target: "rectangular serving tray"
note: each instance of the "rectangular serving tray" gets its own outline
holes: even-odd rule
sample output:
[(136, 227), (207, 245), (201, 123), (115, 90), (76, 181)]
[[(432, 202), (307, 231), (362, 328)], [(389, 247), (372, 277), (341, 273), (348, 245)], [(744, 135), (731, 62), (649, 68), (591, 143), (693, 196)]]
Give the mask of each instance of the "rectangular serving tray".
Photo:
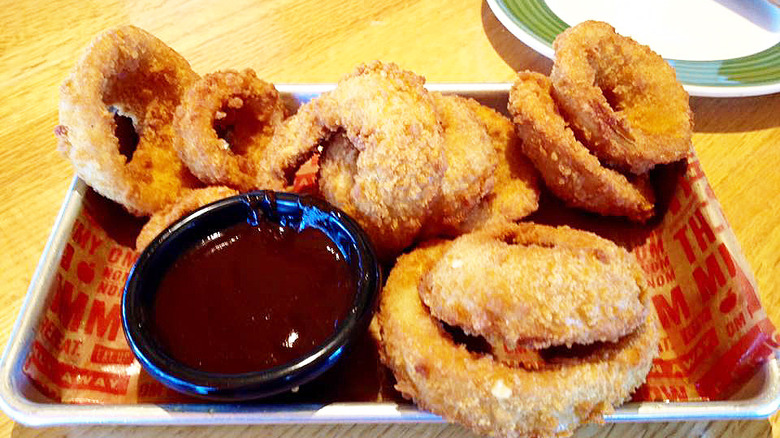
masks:
[[(443, 421), (440, 417), (418, 409), (412, 404), (351, 402), (324, 404), (278, 405), (211, 403), (195, 404), (139, 404), (83, 405), (44, 402), (30, 395), (30, 384), (22, 369), (41, 317), (46, 310), (47, 292), (55, 278), (56, 269), (75, 220), (82, 208), (85, 194), (90, 190), (82, 180), (74, 178), (37, 267), (0, 364), (0, 408), (17, 422), (32, 426), (88, 424), (167, 425), (278, 424), (301, 423), (434, 423)], [(780, 365), (776, 356), (768, 361), (733, 399), (724, 401), (686, 402), (653, 402), (627, 403), (605, 417), (605, 422), (650, 422), (766, 419), (780, 407)], [(497, 109), (506, 109), (507, 96), (511, 83), (461, 84), (429, 84), (428, 89), (471, 97)], [(276, 86), (292, 107), (332, 88), (334, 84), (297, 84)]]

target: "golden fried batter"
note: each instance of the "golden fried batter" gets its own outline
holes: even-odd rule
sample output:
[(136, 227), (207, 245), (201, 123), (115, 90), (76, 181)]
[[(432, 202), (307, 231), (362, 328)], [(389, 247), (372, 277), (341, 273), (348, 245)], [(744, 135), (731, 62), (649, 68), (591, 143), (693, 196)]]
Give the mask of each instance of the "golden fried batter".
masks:
[[(132, 26), (121, 26), (98, 35), (91, 43), (77, 63), (72, 73), (62, 84), (59, 111), (60, 124), (55, 131), (59, 139), (58, 149), (70, 159), (78, 176), (97, 192), (122, 205), (132, 214), (140, 216), (149, 215), (176, 199), (182, 189), (196, 186), (198, 182), (182, 163), (173, 147), (174, 130), (172, 125), (173, 113), (188, 85), (199, 78), (183, 57), (151, 34)], [(131, 118), (138, 137), (138, 143), (130, 159), (120, 152), (120, 142), (115, 134), (116, 124), (112, 108), (117, 114)]]
[(388, 279), (382, 294), (377, 320), (380, 326), (381, 352), (382, 361), (392, 370), (397, 381), (396, 388), (422, 408), (464, 425), (481, 434), (499, 437), (568, 436), (583, 422), (601, 422), (604, 414), (612, 412), (613, 406), (622, 403), (645, 379), (657, 350), (658, 334), (655, 316), (652, 312), (638, 330), (622, 338), (616, 343), (605, 343), (586, 356), (569, 360), (552, 369), (529, 370), (509, 366), (496, 360), (489, 354), (472, 353), (465, 346), (454, 343), (438, 321), (432, 317), (421, 300), (418, 289), (423, 277), (448, 250), (449, 243), (441, 242), (421, 247), (399, 258)]
[[(350, 203), (355, 207), (355, 219), (367, 229), (381, 254), (396, 254), (411, 243), (429, 214), (446, 168), (443, 136), (430, 95), (423, 87), (424, 79), (393, 64), (374, 63), (358, 66), (355, 72), (341, 80), (335, 88), (304, 105), (281, 127), (264, 153), (258, 186), (281, 189), (289, 185), (290, 173), (304, 162), (337, 131), (342, 131), (358, 151), (353, 178), (354, 185), (350, 192)], [(389, 247), (379, 246), (391, 242)]]
[(615, 341), (636, 329), (646, 319), (646, 311), (639, 298), (646, 293), (641, 267), (626, 250), (594, 234), (565, 227), (558, 228), (530, 223), (499, 225), (461, 236), (452, 243), (421, 283), (420, 294), (433, 316), (472, 335), (481, 335), (492, 344), (508, 347), (541, 348), (558, 345), (589, 344), (598, 341)]
[(512, 123), (509, 119), (496, 111), (479, 103), (472, 99), (464, 99), (471, 108), (483, 122), (492, 140), (495, 152), (498, 157), (498, 164), (495, 173), (495, 182), (492, 190), (468, 216), (460, 225), (460, 232), (464, 233), (490, 224), (508, 221), (517, 221), (536, 211), (539, 205), (540, 190), (537, 172), (533, 165), (523, 153)]
[(149, 220), (140, 231), (136, 241), (136, 250), (141, 251), (156, 238), (156, 236), (172, 224), (181, 218), (199, 208), (221, 199), (239, 194), (236, 190), (222, 186), (212, 186), (209, 187), (185, 191), (181, 197), (175, 202), (168, 205), (151, 216)]
[(688, 95), (677, 80), (673, 68), (659, 55), (646, 46), (639, 44), (630, 38), (617, 34), (612, 26), (602, 22), (586, 21), (564, 31), (554, 40), (555, 61), (551, 74), (554, 95), (573, 126), (581, 132), (592, 152), (607, 164), (639, 174), (646, 172), (657, 164), (673, 162), (684, 158), (690, 148), (693, 124)]
[(319, 160), (319, 170), (318, 181), (320, 192), (326, 200), (332, 204), (337, 205), (349, 215), (355, 215), (356, 211), (351, 199), (351, 191), (354, 185), (354, 176), (357, 170), (356, 163), (359, 152), (342, 133), (336, 133), (323, 147), (323, 153)]
[(191, 172), (205, 183), (227, 185), (242, 191), (248, 191), (256, 188), (257, 171), (255, 166), (258, 158), (275, 131), (285, 118), (286, 111), (280, 95), (273, 85), (258, 79), (253, 70), (247, 69), (241, 72), (225, 71), (208, 74), (191, 85), (185, 92), (181, 103), (176, 109), (174, 120), (177, 135), (174, 139), (174, 147)]
[(475, 207), (479, 203), (493, 190), (496, 170), (499, 160), (497, 149), (483, 121), (471, 107), (469, 100), (459, 96), (449, 95), (433, 92), (432, 94), (439, 120), (443, 128), (447, 168), (441, 183), (440, 191), (434, 202), (430, 218), (425, 225), (424, 235), (459, 234), (460, 225)]
[(520, 72), (510, 92), (509, 107), (518, 136), (522, 139), (522, 149), (540, 172), (548, 188), (568, 205), (605, 215), (625, 216), (634, 221), (644, 222), (654, 215), (654, 195), (650, 186), (644, 180), (648, 176), (643, 175), (630, 179), (614, 170), (604, 167), (575, 136), (560, 113), (550, 93), (551, 85), (550, 79), (542, 74), (527, 71)]

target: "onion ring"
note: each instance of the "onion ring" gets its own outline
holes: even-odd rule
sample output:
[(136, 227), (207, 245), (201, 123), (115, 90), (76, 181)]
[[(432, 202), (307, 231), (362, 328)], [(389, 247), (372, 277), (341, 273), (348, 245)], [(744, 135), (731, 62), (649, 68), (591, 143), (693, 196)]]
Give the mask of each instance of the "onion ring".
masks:
[(492, 141), (498, 158), (498, 164), (495, 171), (495, 183), (491, 192), (473, 209), (459, 227), (460, 234), (493, 224), (508, 221), (517, 221), (536, 211), (539, 206), (540, 191), (537, 171), (521, 149), (519, 139), (515, 133), (513, 123), (505, 116), (471, 99), (465, 101), (483, 122)]
[(172, 224), (184, 216), (206, 205), (221, 199), (236, 195), (239, 193), (232, 188), (221, 186), (212, 186), (203, 188), (184, 191), (180, 198), (175, 202), (154, 213), (141, 230), (136, 240), (136, 250), (141, 251), (156, 238), (156, 236)]
[(460, 327), (466, 334), (483, 336), (492, 346), (500, 345), (511, 350), (520, 347), (537, 349), (560, 345), (587, 344), (600, 341), (614, 342), (635, 330), (646, 318), (646, 311), (639, 298), (647, 293), (640, 267), (626, 250), (594, 234), (565, 227), (554, 227), (529, 223), (505, 223), (461, 236), (454, 241), (421, 282), (419, 293), (432, 315), (450, 325)]
[(259, 185), (281, 191), (290, 185), (292, 173), (335, 133), (341, 130), (358, 151), (353, 178), (354, 184), (348, 197), (356, 219), (366, 230), (380, 253), (396, 254), (412, 242), (428, 216), (446, 167), (443, 138), (431, 97), (423, 87), (424, 79), (395, 65), (375, 62), (359, 66), (355, 72), (341, 80), (335, 89), (322, 95), (299, 108), (298, 112), (285, 122), (266, 149), (262, 160), (264, 167), (259, 176)]
[[(184, 58), (151, 34), (132, 26), (123, 26), (103, 33), (95, 38), (77, 63), (72, 73), (62, 84), (59, 112), (60, 124), (55, 131), (59, 139), (58, 148), (72, 163), (78, 176), (97, 192), (123, 205), (130, 213), (140, 216), (149, 215), (175, 199), (183, 188), (197, 186), (197, 180), (190, 174), (173, 149), (174, 130), (172, 124), (173, 113), (186, 87), (198, 78)], [(118, 114), (130, 117), (139, 138), (136, 149), (129, 160), (120, 151), (120, 143), (115, 134), (116, 124), (110, 107), (116, 108)]]
[(522, 149), (540, 172), (548, 188), (568, 205), (605, 215), (625, 216), (634, 221), (644, 222), (654, 215), (654, 195), (645, 175), (629, 178), (616, 171), (602, 166), (598, 159), (578, 140), (561, 115), (551, 95), (551, 80), (542, 74), (527, 71), (518, 73), (517, 79), (510, 91), (508, 108), (512, 116), (518, 136), (522, 139)]
[(622, 403), (645, 379), (657, 350), (658, 336), (655, 314), (650, 311), (646, 322), (638, 330), (613, 344), (603, 344), (585, 357), (569, 360), (553, 368), (534, 371), (509, 366), (494, 359), (492, 355), (474, 353), (455, 343), (438, 322), (429, 314), (418, 293), (418, 288), (423, 276), (435, 265), (450, 245), (446, 241), (423, 246), (400, 257), (390, 274), (382, 294), (377, 320), (380, 327), (381, 359), (393, 372), (397, 381), (396, 388), (422, 408), (469, 427), (477, 433), (503, 437), (516, 436), (567, 436), (582, 422), (603, 422), (603, 415), (612, 412), (614, 405)]
[(470, 105), (468, 99), (453, 95), (443, 95), (437, 92), (431, 93), (440, 123), (443, 129), (447, 168), (441, 183), (440, 190), (431, 208), (432, 213), (423, 230), (422, 235), (459, 234), (460, 225), (477, 205), (493, 190), (498, 159), (497, 149), (483, 122)]
[(242, 191), (248, 191), (256, 188), (257, 171), (255, 165), (262, 151), (270, 140), (276, 127), (285, 119), (285, 106), (278, 92), (273, 85), (258, 79), (253, 70), (247, 69), (241, 72), (224, 71), (206, 75), (189, 87), (176, 110), (174, 125), (178, 134), (173, 144), (190, 171), (204, 183), (228, 185)]
[(354, 176), (357, 171), (357, 161), (359, 152), (346, 137), (342, 131), (333, 135), (323, 147), (323, 152), (319, 160), (318, 181), (320, 194), (330, 203), (338, 206), (344, 211), (351, 216), (357, 215), (357, 211), (351, 199), (351, 191), (354, 186)]
[(645, 173), (657, 164), (673, 162), (685, 157), (690, 148), (693, 124), (688, 95), (677, 80), (673, 68), (657, 53), (627, 37), (617, 34), (612, 26), (602, 22), (586, 21), (564, 31), (554, 40), (555, 60), (551, 74), (554, 95), (574, 127), (581, 132), (593, 153), (610, 166), (629, 170), (635, 174)]

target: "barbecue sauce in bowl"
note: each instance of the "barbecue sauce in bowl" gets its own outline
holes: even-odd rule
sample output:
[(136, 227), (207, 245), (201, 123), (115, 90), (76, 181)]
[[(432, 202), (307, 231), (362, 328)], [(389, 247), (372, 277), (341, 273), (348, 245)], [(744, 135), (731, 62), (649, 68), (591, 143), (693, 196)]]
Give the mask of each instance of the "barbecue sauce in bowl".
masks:
[(227, 401), (255, 399), (294, 390), (323, 374), (351, 350), (367, 332), (382, 282), (380, 269), (369, 238), (353, 219), (323, 200), (295, 194), (258, 191), (227, 198), (199, 209), (167, 228), (141, 253), (128, 278), (122, 300), (122, 323), (128, 343), (141, 364), (150, 375), (169, 387), (186, 394)]
[(246, 373), (275, 367), (303, 356), (330, 337), (345, 318), (354, 298), (354, 282), (349, 268), (340, 251), (327, 235), (313, 227), (300, 231), (262, 220), (255, 225), (243, 222), (209, 236), (174, 262), (162, 278), (155, 298), (153, 329), (160, 343), (172, 358), (194, 369), (217, 373)]

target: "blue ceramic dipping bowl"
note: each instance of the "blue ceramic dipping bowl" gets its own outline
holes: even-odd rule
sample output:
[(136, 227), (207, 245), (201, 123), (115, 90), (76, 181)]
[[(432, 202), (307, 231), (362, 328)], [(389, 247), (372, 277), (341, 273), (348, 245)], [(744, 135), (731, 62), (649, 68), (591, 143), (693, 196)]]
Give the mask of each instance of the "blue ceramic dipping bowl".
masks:
[[(186, 216), (163, 231), (142, 253), (131, 271), (125, 287), (122, 303), (123, 326), (128, 343), (141, 364), (149, 374), (167, 386), (182, 393), (216, 400), (233, 401), (256, 399), (292, 390), (319, 376), (337, 362), (349, 349), (352, 341), (365, 334), (375, 308), (381, 283), (381, 272), (369, 238), (354, 220), (340, 210), (319, 199), (307, 196), (267, 191), (257, 191), (224, 199), (208, 205)], [(299, 231), (312, 227), (322, 231), (341, 251), (354, 277), (356, 289), (353, 301), (346, 317), (327, 340), (304, 356), (274, 368), (239, 374), (224, 374), (201, 371), (181, 364), (168, 355), (154, 335), (152, 326), (155, 297), (161, 278), (174, 261), (206, 236), (245, 221), (255, 221), (261, 218)]]

